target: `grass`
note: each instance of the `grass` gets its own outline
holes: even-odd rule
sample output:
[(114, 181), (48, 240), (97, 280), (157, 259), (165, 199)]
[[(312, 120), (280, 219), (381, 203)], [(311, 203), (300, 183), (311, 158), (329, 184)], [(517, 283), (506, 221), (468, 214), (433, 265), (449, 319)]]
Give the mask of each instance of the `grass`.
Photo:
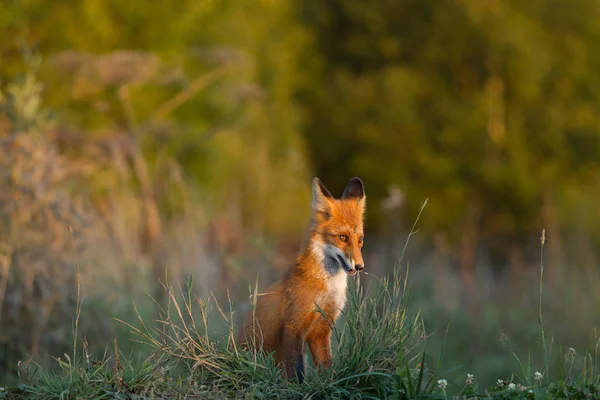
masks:
[[(115, 341), (97, 360), (91, 355), (86, 340), (80, 341), (80, 350), (73, 348), (74, 356), (65, 355), (55, 360), (56, 368), (52, 370), (42, 369), (32, 362), (21, 368), (21, 386), (0, 391), (0, 398), (65, 399), (86, 398), (267, 398), (297, 399), (308, 398), (331, 399), (374, 398), (409, 399), (449, 398), (534, 399), (559, 398), (580, 399), (597, 398), (600, 394), (600, 376), (598, 372), (598, 343), (594, 351), (579, 355), (572, 349), (562, 347), (551, 340), (540, 340), (541, 350), (547, 357), (540, 366), (531, 365), (530, 358), (512, 353), (520, 368), (508, 378), (500, 380), (489, 388), (477, 387), (477, 377), (460, 376), (450, 380), (453, 372), (443, 370), (443, 354), (427, 354), (428, 337), (419, 314), (409, 313), (410, 287), (407, 278), (396, 272), (388, 279), (382, 279), (368, 288), (363, 287), (359, 279), (350, 286), (347, 306), (335, 331), (334, 367), (328, 373), (320, 374), (311, 368), (303, 385), (283, 379), (270, 354), (241, 350), (233, 340), (235, 333), (233, 305), (224, 310), (212, 296), (204, 300), (193, 295), (193, 282), (190, 278), (182, 287), (164, 286), (170, 300), (158, 319), (151, 325), (140, 316), (137, 324), (129, 326), (135, 339), (151, 347), (154, 351), (147, 357), (124, 356)], [(227, 328), (219, 334), (213, 333), (221, 327)]]
[[(0, 397), (48, 399), (53, 398), (88, 398), (183, 397), (190, 396), (224, 398), (385, 398), (397, 396), (404, 391), (417, 395), (433, 389), (432, 373), (424, 367), (422, 348), (425, 337), (419, 315), (409, 315), (406, 307), (409, 296), (406, 280), (395, 274), (391, 280), (384, 279), (369, 290), (362, 287), (359, 280), (351, 287), (343, 323), (334, 331), (336, 349), (333, 369), (327, 374), (321, 375), (311, 368), (304, 384), (285, 380), (269, 354), (242, 350), (234, 343), (233, 304), (225, 312), (212, 296), (206, 301), (193, 295), (193, 285), (191, 279), (181, 288), (166, 287), (170, 302), (161, 312), (157, 323), (150, 325), (140, 317), (137, 326), (129, 325), (135, 338), (155, 349), (148, 358), (126, 358), (114, 342), (114, 351), (97, 360), (90, 356), (87, 343), (83, 342), (80, 356), (73, 358), (66, 355), (56, 360), (57, 370), (50, 371), (39, 369), (30, 375), (23, 376), (23, 385), (0, 392)], [(211, 314), (214, 310), (228, 328), (224, 334), (212, 337)]]
[[(436, 353), (430, 353), (428, 345), (430, 339), (420, 314), (409, 307), (412, 296), (407, 272), (397, 267), (389, 277), (377, 279), (367, 288), (359, 278), (350, 282), (347, 305), (334, 331), (334, 354), (333, 369), (320, 374), (310, 365), (305, 383), (284, 379), (270, 354), (243, 350), (236, 345), (235, 306), (231, 301), (223, 308), (213, 295), (203, 299), (194, 294), (193, 278), (187, 279), (183, 285), (163, 285), (168, 301), (155, 321), (146, 320), (135, 307), (137, 322), (133, 324), (122, 322), (130, 328), (132, 338), (151, 350), (148, 356), (124, 356), (115, 340), (102, 357), (94, 358), (85, 339), (78, 340), (79, 311), (74, 322), (74, 343), (71, 354), (55, 359), (55, 369), (43, 368), (31, 361), (21, 367), (20, 386), (0, 389), (0, 398), (62, 399), (123, 398), (266, 398), (297, 399), (435, 399), (458, 398), (515, 399), (588, 399), (600, 397), (600, 374), (598, 368), (598, 352), (600, 341), (596, 336), (596, 348), (580, 355), (573, 349), (561, 345), (547, 335), (542, 316), (544, 264), (540, 262), (538, 319), (541, 362), (535, 363), (530, 353), (524, 355), (510, 350), (518, 368), (507, 377), (499, 379), (486, 387), (479, 387), (477, 377), (444, 367), (444, 348)], [(541, 253), (543, 257), (544, 234), (542, 234)]]

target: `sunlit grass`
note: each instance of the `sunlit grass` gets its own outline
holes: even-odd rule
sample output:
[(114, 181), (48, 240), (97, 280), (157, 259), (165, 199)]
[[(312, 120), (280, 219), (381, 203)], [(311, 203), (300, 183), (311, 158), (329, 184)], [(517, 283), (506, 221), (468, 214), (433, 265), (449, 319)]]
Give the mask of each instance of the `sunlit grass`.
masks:
[[(596, 338), (595, 347), (590, 351), (564, 347), (548, 334), (543, 317), (544, 291), (543, 235), (542, 233), (537, 318), (539, 333), (539, 347), (534, 342), (524, 355), (510, 345), (510, 337), (505, 340), (515, 363), (510, 375), (502, 374), (490, 384), (480, 385), (477, 371), (463, 372), (445, 365), (461, 363), (461, 359), (447, 360), (444, 349), (433, 354), (428, 346), (430, 339), (420, 313), (411, 307), (412, 294), (407, 269), (400, 262), (389, 276), (374, 279), (366, 288), (359, 278), (352, 280), (348, 290), (348, 302), (334, 331), (334, 361), (331, 370), (319, 372), (309, 364), (308, 375), (302, 384), (285, 378), (271, 355), (259, 350), (246, 350), (238, 346), (234, 339), (237, 333), (235, 311), (239, 309), (231, 300), (224, 306), (212, 295), (204, 299), (195, 294), (193, 278), (188, 279), (181, 285), (164, 285), (167, 302), (163, 308), (158, 304), (158, 317), (154, 320), (146, 318), (133, 306), (137, 321), (132, 323), (121, 322), (129, 328), (132, 339), (151, 349), (150, 356), (124, 356), (115, 340), (102, 357), (94, 358), (85, 339), (79, 341), (77, 334), (81, 308), (80, 301), (74, 321), (74, 342), (71, 354), (55, 359), (55, 368), (42, 368), (31, 361), (21, 368), (21, 386), (0, 389), (0, 398), (64, 399), (87, 398), (205, 398), (360, 399), (369, 398), (416, 399), (477, 398), (500, 399), (591, 399), (600, 397), (600, 375), (598, 369), (598, 353), (600, 339)], [(452, 335), (461, 334), (447, 328), (442, 341), (446, 347), (452, 344)]]
[(562, 347), (553, 340), (541, 342), (541, 352), (549, 357), (539, 365), (532, 364), (530, 355), (513, 353), (518, 366), (509, 377), (501, 377), (489, 387), (478, 387), (476, 370), (470, 375), (444, 369), (440, 354), (428, 354), (427, 349), (428, 338), (419, 314), (410, 312), (410, 283), (397, 271), (389, 277), (378, 280), (368, 288), (362, 286), (360, 280), (355, 280), (349, 289), (347, 306), (334, 332), (334, 364), (330, 371), (321, 374), (311, 367), (303, 384), (284, 378), (270, 355), (241, 349), (233, 340), (236, 333), (233, 303), (222, 308), (212, 296), (205, 300), (194, 295), (192, 279), (177, 289), (166, 285), (169, 301), (157, 321), (146, 321), (140, 316), (138, 322), (129, 326), (134, 338), (148, 344), (154, 351), (150, 357), (126, 357), (118, 350), (117, 343), (102, 357), (95, 359), (90, 355), (86, 341), (82, 342), (75, 360), (66, 355), (56, 360), (56, 368), (51, 370), (28, 368), (32, 373), (22, 377), (23, 384), (17, 388), (5, 388), (0, 397), (23, 398), (181, 398), (188, 396), (207, 398), (322, 398), (327, 399), (350, 398), (448, 398), (456, 395), (495, 399), (596, 398), (600, 385), (598, 370), (598, 346), (588, 352)]

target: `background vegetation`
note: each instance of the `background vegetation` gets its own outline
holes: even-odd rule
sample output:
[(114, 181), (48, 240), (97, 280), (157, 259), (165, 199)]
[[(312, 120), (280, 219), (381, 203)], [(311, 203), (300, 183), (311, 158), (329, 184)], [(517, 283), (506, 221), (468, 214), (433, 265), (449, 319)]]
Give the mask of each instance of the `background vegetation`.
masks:
[[(258, 272), (264, 284), (280, 276), (301, 244), (309, 217), (310, 177), (318, 175), (333, 192), (341, 191), (351, 175), (364, 179), (368, 201), (365, 283), (390, 273), (424, 199), (430, 199), (405, 258), (410, 260), (414, 311), (421, 310), (431, 355), (446, 343), (442, 370), (476, 374), (483, 386), (506, 376), (517, 367), (510, 350), (526, 351), (539, 345), (538, 284), (541, 229), (546, 228), (545, 323), (549, 336), (581, 353), (597, 345), (599, 267), (600, 131), (600, 6), (598, 2), (449, 0), (440, 2), (328, 0), (290, 1), (246, 0), (125, 2), (90, 0), (78, 3), (32, 0), (0, 3), (0, 378), (9, 383), (16, 380), (18, 362), (30, 356), (44, 365), (73, 347), (73, 320), (81, 303), (77, 334), (102, 354), (108, 338), (116, 338), (122, 349), (140, 351), (123, 325), (112, 318), (134, 322), (133, 301), (144, 318), (154, 319), (158, 312), (147, 291), (163, 306), (169, 301), (157, 280), (176, 282), (193, 273), (198, 295), (234, 300), (236, 318), (248, 309), (247, 294)], [(532, 363), (544, 360), (532, 353)]]

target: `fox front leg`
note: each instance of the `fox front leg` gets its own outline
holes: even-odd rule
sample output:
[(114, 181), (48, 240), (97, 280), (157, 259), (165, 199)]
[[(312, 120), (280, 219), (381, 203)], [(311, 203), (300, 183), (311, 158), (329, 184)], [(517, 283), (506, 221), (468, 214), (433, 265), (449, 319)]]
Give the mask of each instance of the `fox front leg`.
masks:
[(316, 366), (321, 369), (324, 367), (326, 368), (330, 368), (332, 364), (331, 335), (331, 329), (326, 321), (322, 321), (311, 331), (307, 337), (307, 342)]
[(304, 381), (305, 372), (304, 357), (304, 339), (298, 334), (284, 328), (283, 343), (283, 360), (287, 377), (290, 378), (297, 376), (300, 383)]

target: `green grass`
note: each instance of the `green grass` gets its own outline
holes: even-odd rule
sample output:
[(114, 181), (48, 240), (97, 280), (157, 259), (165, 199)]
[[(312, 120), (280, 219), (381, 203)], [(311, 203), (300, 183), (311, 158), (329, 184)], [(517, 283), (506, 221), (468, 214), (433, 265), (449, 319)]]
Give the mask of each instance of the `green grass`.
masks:
[[(0, 397), (47, 398), (119, 398), (146, 397), (182, 397), (187, 396), (245, 398), (384, 398), (397, 395), (405, 390), (415, 394), (431, 391), (433, 374), (424, 369), (422, 353), (425, 335), (418, 315), (408, 315), (407, 306), (409, 295), (405, 282), (398, 274), (389, 280), (383, 280), (368, 290), (362, 287), (358, 279), (351, 287), (342, 323), (335, 330), (335, 350), (334, 367), (329, 373), (321, 375), (311, 368), (304, 384), (284, 379), (271, 356), (262, 352), (244, 351), (233, 342), (236, 331), (233, 321), (233, 305), (225, 312), (211, 296), (207, 302), (194, 296), (191, 278), (181, 289), (168, 288), (169, 302), (166, 308), (162, 309), (158, 321), (150, 326), (140, 317), (137, 326), (130, 325), (134, 337), (154, 349), (149, 358), (127, 358), (119, 352), (115, 341), (112, 356), (107, 353), (97, 361), (90, 356), (85, 341), (77, 359), (66, 355), (55, 361), (58, 368), (52, 371), (39, 369), (25, 378), (20, 388), (8, 388)], [(214, 311), (229, 328), (225, 334), (212, 336), (211, 315)]]
[[(540, 341), (536, 351), (519, 354), (510, 348), (515, 367), (511, 373), (483, 387), (478, 385), (478, 375), (468, 375), (460, 368), (447, 368), (444, 347), (433, 353), (429, 349), (430, 338), (419, 312), (410, 308), (411, 294), (407, 269), (396, 268), (389, 277), (377, 279), (368, 287), (363, 286), (360, 279), (352, 280), (348, 293), (347, 305), (334, 330), (334, 354), (333, 369), (319, 374), (310, 363), (305, 383), (284, 379), (272, 356), (261, 351), (246, 351), (236, 345), (235, 306), (230, 302), (223, 308), (213, 296), (203, 299), (194, 294), (192, 278), (177, 288), (165, 284), (168, 302), (155, 321), (145, 320), (135, 308), (138, 319), (135, 324), (123, 323), (131, 330), (131, 339), (138, 341), (150, 349), (149, 356), (126, 356), (120, 351), (116, 339), (105, 351), (103, 357), (93, 358), (86, 340), (75, 340), (71, 353), (55, 360), (55, 368), (43, 368), (32, 362), (21, 366), (20, 386), (0, 389), (0, 399), (29, 399), (230, 398), (333, 399), (431, 399), (462, 398), (513, 399), (585, 399), (600, 398), (600, 374), (598, 368), (598, 353), (600, 339), (596, 338), (595, 347), (590, 351), (579, 354), (573, 349), (561, 346), (547, 333), (543, 317), (543, 280), (544, 262), (540, 263), (538, 324)], [(77, 338), (79, 312), (74, 321), (74, 334)], [(443, 338), (437, 337), (446, 343), (451, 330), (447, 329)], [(455, 366), (461, 360), (451, 360)]]
[[(304, 384), (283, 379), (271, 356), (262, 352), (245, 351), (235, 345), (234, 307), (221, 308), (211, 296), (207, 301), (194, 296), (191, 278), (182, 288), (167, 287), (170, 303), (160, 312), (160, 318), (151, 324), (140, 317), (137, 324), (130, 326), (133, 337), (154, 349), (149, 357), (125, 357), (119, 350), (115, 341), (98, 360), (92, 357), (85, 341), (79, 343), (80, 350), (74, 347), (72, 356), (66, 355), (56, 360), (54, 369), (41, 369), (33, 363), (22, 369), (21, 386), (0, 391), (0, 398), (65, 399), (86, 398), (273, 398), (291, 399), (312, 398), (326, 399), (357, 398), (445, 398), (457, 395), (493, 399), (597, 398), (600, 394), (600, 375), (598, 371), (598, 345), (591, 351), (580, 355), (549, 340), (540, 340), (543, 363), (532, 365), (528, 354), (513, 354), (518, 366), (511, 376), (487, 388), (477, 386), (477, 376), (468, 384), (463, 373), (444, 370), (443, 354), (429, 354), (427, 350), (428, 335), (418, 313), (409, 313), (410, 289), (406, 276), (401, 277), (398, 270), (388, 279), (382, 279), (365, 289), (357, 279), (349, 288), (347, 307), (334, 332), (334, 366), (328, 373), (320, 374), (310, 368)], [(219, 324), (228, 328), (218, 334), (214, 333)], [(215, 323), (214, 314), (221, 319)]]

